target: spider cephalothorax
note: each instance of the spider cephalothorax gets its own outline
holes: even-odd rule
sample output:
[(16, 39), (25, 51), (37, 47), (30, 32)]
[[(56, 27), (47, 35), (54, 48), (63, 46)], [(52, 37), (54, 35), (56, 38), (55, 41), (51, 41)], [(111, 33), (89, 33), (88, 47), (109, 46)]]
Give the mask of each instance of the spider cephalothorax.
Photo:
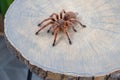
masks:
[(40, 31), (46, 27), (50, 25), (52, 26), (48, 29), (48, 31), (46, 32), (50, 33), (48, 32), (53, 32), (51, 33), (56, 36), (54, 36), (54, 41), (52, 45), (55, 46), (56, 38), (57, 38), (57, 34), (61, 31), (63, 31), (66, 35), (69, 41), (69, 44), (73, 44), (72, 43), (69, 36), (68, 31), (68, 30), (70, 27), (74, 30), (73, 31), (77, 32), (77, 31), (74, 27), (77, 23), (81, 25), (83, 27), (87, 27), (81, 23), (78, 19), (77, 14), (73, 12), (67, 12), (64, 10), (63, 10), (59, 13), (61, 14), (52, 13), (54, 14), (50, 15), (50, 17), (44, 20), (40, 23), (39, 22), (38, 26), (42, 26), (40, 25), (47, 21), (50, 21), (48, 22), (35, 33), (37, 36), (39, 32)]

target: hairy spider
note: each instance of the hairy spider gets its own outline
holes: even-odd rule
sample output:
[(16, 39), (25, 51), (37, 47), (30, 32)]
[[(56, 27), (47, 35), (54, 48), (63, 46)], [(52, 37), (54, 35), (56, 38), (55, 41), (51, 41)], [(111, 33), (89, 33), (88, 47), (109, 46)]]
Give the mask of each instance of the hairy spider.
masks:
[(50, 17), (44, 20), (40, 23), (39, 22), (38, 26), (42, 26), (40, 25), (47, 21), (49, 21), (49, 22), (39, 29), (35, 34), (38, 35), (39, 31), (40, 31), (50, 25), (52, 26), (48, 29), (47, 33), (48, 32), (49, 34), (50, 30), (54, 36), (55, 34), (53, 44), (51, 45), (55, 46), (56, 38), (57, 38), (57, 34), (61, 31), (63, 31), (66, 35), (69, 41), (69, 44), (73, 44), (72, 43), (69, 36), (68, 31), (69, 28), (71, 27), (72, 28), (74, 32), (78, 32), (77, 31), (74, 27), (77, 23), (81, 25), (81, 26), (85, 28), (87, 26), (83, 25), (79, 20), (78, 22), (77, 14), (71, 11), (70, 12), (66, 12), (64, 9), (59, 13), (61, 14), (54, 13), (51, 15), (50, 16)]

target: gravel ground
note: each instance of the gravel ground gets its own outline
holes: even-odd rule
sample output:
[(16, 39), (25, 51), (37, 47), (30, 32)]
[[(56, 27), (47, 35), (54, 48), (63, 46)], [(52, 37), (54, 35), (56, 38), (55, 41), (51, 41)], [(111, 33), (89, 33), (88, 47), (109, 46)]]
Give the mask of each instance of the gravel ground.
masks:
[[(0, 36), (0, 80), (27, 80), (27, 74), (28, 70), (27, 66), (18, 60), (15, 56), (15, 55), (12, 54), (7, 47), (7, 45), (6, 44), (3, 36)], [(41, 79), (37, 76), (34, 74), (33, 75), (32, 80), (43, 80)]]

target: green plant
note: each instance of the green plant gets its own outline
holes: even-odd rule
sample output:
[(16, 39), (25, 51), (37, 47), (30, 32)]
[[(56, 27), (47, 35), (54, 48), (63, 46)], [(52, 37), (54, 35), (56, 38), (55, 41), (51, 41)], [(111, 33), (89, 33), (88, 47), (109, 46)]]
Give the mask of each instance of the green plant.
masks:
[(4, 17), (7, 10), (10, 5), (14, 0), (0, 0), (0, 12), (2, 15)]

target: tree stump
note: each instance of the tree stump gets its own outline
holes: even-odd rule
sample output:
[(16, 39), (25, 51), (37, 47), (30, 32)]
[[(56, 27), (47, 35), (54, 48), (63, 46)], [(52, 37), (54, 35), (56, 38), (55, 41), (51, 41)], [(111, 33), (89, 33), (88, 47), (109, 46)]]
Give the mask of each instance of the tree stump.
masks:
[[(120, 10), (120, 6), (118, 1), (112, 0), (111, 1), (107, 0), (102, 0), (98, 1), (92, 0), (87, 1), (85, 0), (61, 0), (60, 2), (56, 0), (49, 0), (51, 1), (45, 0), (15, 0), (8, 10), (5, 19), (5, 38), (6, 36), (7, 43), (13, 52), (15, 52), (16, 56), (27, 65), (28, 65), (30, 69), (38, 75), (46, 79), (47, 80), (112, 80), (110, 79), (114, 72), (120, 70), (120, 36), (120, 16), (119, 14)], [(39, 28), (37, 25), (43, 20), (48, 17), (53, 13), (57, 13), (59, 14), (62, 9), (69, 11), (77, 12), (79, 17), (80, 22), (86, 25), (88, 27), (84, 28), (78, 25), (74, 27), (78, 30), (77, 31), (76, 33), (71, 30), (69, 30), (70, 37), (72, 41), (72, 45), (69, 45), (69, 44), (65, 35), (61, 33), (58, 36), (56, 45), (54, 48), (52, 45), (53, 40), (54, 36), (50, 34), (47, 33), (47, 28), (42, 31), (36, 37), (35, 33)]]

